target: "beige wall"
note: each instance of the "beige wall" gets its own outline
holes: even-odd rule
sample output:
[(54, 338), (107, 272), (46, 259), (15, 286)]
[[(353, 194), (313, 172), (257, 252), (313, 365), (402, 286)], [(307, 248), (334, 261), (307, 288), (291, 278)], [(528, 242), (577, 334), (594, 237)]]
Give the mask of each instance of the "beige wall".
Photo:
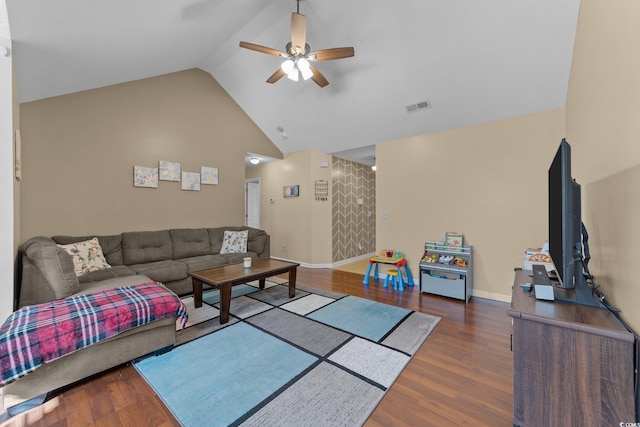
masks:
[[(186, 71), (28, 103), (21, 105), (23, 152), (23, 180), (21, 186), (21, 237), (23, 241), (34, 235), (112, 233), (133, 230), (153, 230), (167, 228), (230, 225), (244, 225), (244, 153), (248, 151), (274, 157), (283, 157), (279, 151), (208, 73), (194, 69)], [(133, 165), (157, 167), (159, 160), (181, 163), (183, 171), (199, 172), (201, 166), (218, 167), (220, 177), (219, 185), (201, 185), (201, 191), (181, 191), (179, 182), (160, 181), (158, 189), (133, 187)]]
[(583, 219), (589, 231), (592, 260), (589, 267), (611, 303), (622, 310), (622, 316), (636, 331), (640, 331), (640, 278), (638, 274), (637, 248), (640, 237), (640, 104), (640, 56), (637, 51), (640, 44), (640, 2), (633, 0), (620, 0), (613, 2), (594, 0), (582, 0), (580, 10), (567, 103), (567, 136), (572, 146), (573, 174), (583, 187)]
[[(376, 242), (378, 249), (391, 248), (405, 252), (414, 275), (418, 274), (418, 265), (426, 240), (442, 240), (446, 231), (458, 231), (465, 235), (465, 243), (473, 246), (474, 278), (474, 294), (509, 301), (513, 282), (513, 268), (522, 265), (524, 250), (528, 247), (541, 245), (547, 238), (547, 173), (549, 165), (564, 133), (565, 110), (559, 109), (469, 127), (378, 144), (376, 148), (377, 178), (377, 229)], [(381, 217), (383, 210), (389, 213), (388, 220)]]
[[(310, 265), (331, 265), (331, 195), (327, 201), (315, 201), (315, 180), (331, 180), (331, 168), (320, 168), (321, 161), (331, 163), (331, 156), (309, 149), (289, 154), (283, 160), (245, 169), (247, 178), (261, 178), (261, 227), (271, 235), (271, 256), (293, 260)], [(283, 186), (300, 185), (300, 197), (283, 198)], [(274, 203), (268, 201), (273, 197)]]
[(324, 180), (331, 183), (331, 168), (326, 168), (320, 167), (321, 162), (327, 162), (331, 165), (332, 157), (314, 150), (310, 150), (308, 197), (311, 213), (311, 230), (310, 241), (304, 243), (311, 246), (311, 254), (310, 263), (316, 265), (327, 265), (331, 263), (332, 255), (331, 235), (332, 231), (332, 200), (330, 194), (327, 201), (315, 200), (315, 180)]

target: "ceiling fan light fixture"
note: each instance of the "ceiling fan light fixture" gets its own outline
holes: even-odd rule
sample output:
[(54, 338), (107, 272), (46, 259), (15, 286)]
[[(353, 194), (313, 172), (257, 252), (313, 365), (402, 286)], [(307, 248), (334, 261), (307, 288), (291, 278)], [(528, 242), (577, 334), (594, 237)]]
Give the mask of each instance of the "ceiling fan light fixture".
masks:
[(313, 76), (313, 72), (309, 69), (303, 70), (302, 68), (300, 71), (302, 75), (303, 79), (303, 80), (307, 80)]
[(313, 76), (313, 73), (310, 67), (309, 61), (303, 57), (302, 57), (297, 60), (297, 66), (304, 80), (307, 80)]
[(294, 70), (295, 66), (294, 61), (290, 59), (286, 59), (281, 65), (281, 68), (287, 75), (291, 73)]
[(291, 80), (296, 82), (299, 81), (299, 73), (298, 69), (294, 67), (291, 71), (292, 72), (287, 73), (287, 77)]

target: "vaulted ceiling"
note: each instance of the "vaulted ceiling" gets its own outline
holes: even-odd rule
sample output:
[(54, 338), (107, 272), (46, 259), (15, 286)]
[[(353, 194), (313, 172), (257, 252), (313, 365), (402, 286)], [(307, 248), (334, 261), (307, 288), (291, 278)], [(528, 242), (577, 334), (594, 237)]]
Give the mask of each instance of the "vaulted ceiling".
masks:
[[(240, 40), (284, 50), (290, 38), (290, 14), (297, 9), (295, 0), (6, 0), (20, 102), (30, 101), (198, 67), (210, 73), (284, 154), (311, 147), (325, 153), (345, 152), (345, 157), (364, 162), (376, 143), (563, 107), (566, 97), (580, 0), (431, 0), (375, 1), (302, 0), (299, 7), (307, 22), (307, 41), (313, 50), (353, 45), (355, 57), (314, 64), (331, 83), (322, 89), (310, 81), (293, 82), (285, 78), (274, 84), (264, 82), (282, 63), (280, 58), (238, 48)], [(408, 113), (407, 106), (427, 101), (431, 107)]]

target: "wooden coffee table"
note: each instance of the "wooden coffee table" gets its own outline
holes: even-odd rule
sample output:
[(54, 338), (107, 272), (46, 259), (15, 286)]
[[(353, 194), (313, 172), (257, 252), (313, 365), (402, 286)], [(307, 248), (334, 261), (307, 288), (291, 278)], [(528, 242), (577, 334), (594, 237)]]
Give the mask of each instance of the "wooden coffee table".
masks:
[(231, 290), (232, 286), (249, 282), (255, 280), (259, 280), (259, 285), (260, 289), (264, 289), (265, 285), (265, 278), (288, 272), (289, 274), (289, 298), (293, 298), (295, 294), (296, 271), (300, 264), (268, 258), (254, 259), (250, 268), (244, 268), (243, 263), (230, 264), (199, 271), (191, 273), (193, 287), (194, 301), (195, 308), (202, 307), (202, 300), (203, 284), (220, 290), (220, 324), (228, 323), (231, 297)]

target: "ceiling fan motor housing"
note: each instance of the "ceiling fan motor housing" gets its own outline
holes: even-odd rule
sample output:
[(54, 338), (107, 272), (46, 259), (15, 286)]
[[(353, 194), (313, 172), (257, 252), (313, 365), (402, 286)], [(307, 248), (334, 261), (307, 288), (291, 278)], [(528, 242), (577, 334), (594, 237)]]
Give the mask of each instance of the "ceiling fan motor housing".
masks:
[(310, 52), (310, 48), (309, 44), (305, 43), (305, 47), (304, 51), (301, 55), (293, 49), (293, 47), (292, 42), (288, 42), (286, 46), (286, 51), (289, 56), (297, 56), (295, 55), (305, 56), (305, 53), (309, 53)]

